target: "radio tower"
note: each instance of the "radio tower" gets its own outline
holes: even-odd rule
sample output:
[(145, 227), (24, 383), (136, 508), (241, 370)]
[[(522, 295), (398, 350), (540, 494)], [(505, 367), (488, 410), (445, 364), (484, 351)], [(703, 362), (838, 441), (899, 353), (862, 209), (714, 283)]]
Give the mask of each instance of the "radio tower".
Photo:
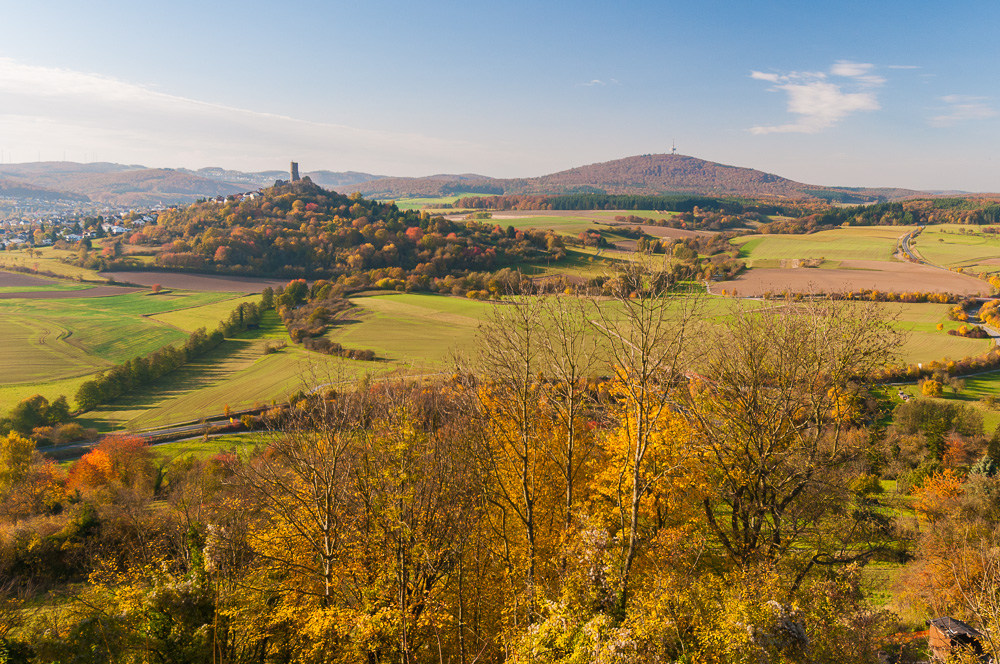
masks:
[(677, 150), (675, 142), (675, 141), (672, 141), (672, 147), (671, 154), (676, 156)]

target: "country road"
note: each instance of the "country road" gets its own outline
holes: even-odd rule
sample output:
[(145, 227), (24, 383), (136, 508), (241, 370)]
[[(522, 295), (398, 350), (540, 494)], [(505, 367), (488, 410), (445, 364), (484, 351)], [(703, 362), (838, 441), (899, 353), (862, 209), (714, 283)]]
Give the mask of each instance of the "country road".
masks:
[(917, 263), (929, 265), (936, 267), (940, 267), (929, 263), (919, 256), (911, 249), (910, 244), (912, 237), (918, 230), (917, 228), (906, 233), (901, 239), (901, 248), (905, 256), (910, 260)]

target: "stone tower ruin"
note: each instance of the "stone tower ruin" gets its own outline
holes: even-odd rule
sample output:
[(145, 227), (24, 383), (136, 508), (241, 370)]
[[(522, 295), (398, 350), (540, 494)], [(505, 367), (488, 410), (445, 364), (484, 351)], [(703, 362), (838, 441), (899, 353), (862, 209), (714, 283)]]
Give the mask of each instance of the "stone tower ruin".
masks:
[(293, 161), (292, 160), (290, 169), (291, 171), (291, 181), (296, 181), (300, 180), (298, 168), (298, 163)]

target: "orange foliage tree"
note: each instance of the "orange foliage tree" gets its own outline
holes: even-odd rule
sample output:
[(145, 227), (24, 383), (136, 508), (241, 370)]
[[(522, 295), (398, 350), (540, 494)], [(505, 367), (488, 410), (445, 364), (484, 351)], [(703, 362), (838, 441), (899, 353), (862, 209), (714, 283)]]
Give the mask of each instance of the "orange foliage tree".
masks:
[(153, 464), (152, 455), (145, 440), (139, 436), (124, 434), (113, 434), (103, 438), (96, 448), (86, 454), (71, 466), (67, 480), (67, 489), (74, 490), (90, 491), (102, 488), (137, 488), (151, 486), (155, 470)]
[(958, 499), (963, 495), (965, 476), (950, 468), (933, 474), (925, 479), (921, 487), (914, 491), (915, 503), (914, 507), (920, 517), (931, 522), (939, 520), (957, 507)]

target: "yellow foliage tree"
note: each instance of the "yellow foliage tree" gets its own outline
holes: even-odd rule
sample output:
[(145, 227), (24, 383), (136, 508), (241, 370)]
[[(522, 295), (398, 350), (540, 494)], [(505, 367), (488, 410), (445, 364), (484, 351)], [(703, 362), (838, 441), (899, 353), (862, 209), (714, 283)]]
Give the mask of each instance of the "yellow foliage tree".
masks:
[(934, 473), (925, 479), (922, 485), (913, 492), (915, 500), (914, 507), (920, 517), (931, 522), (939, 520), (957, 507), (957, 501), (963, 494), (965, 477), (951, 468), (947, 468), (942, 471)]

